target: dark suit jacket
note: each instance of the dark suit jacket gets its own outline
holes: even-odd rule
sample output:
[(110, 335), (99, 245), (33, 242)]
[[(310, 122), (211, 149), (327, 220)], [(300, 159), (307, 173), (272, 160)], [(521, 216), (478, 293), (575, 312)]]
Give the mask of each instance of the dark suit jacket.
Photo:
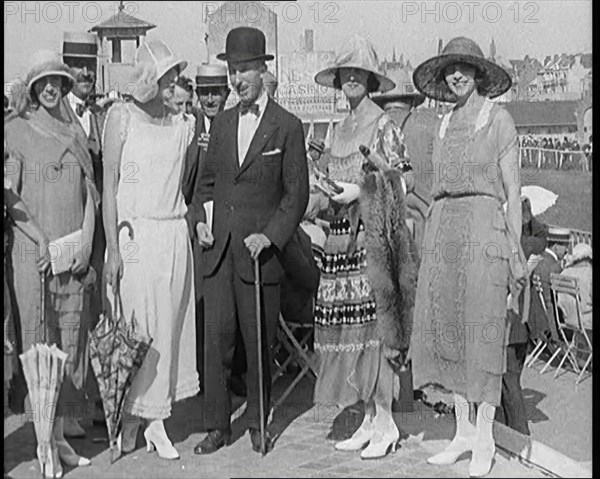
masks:
[(205, 126), (204, 115), (200, 110), (196, 117), (195, 133), (194, 137), (187, 150), (184, 171), (182, 179), (182, 191), (187, 205), (191, 204), (196, 184), (199, 178), (198, 172), (201, 171), (207, 154), (209, 139), (209, 134), (206, 130)]
[(263, 233), (272, 243), (272, 247), (261, 254), (261, 271), (263, 283), (279, 283), (283, 275), (283, 268), (279, 256), (298, 227), (307, 205), (309, 193), (304, 133), (301, 121), (270, 99), (241, 166), (238, 160), (237, 134), (239, 119), (239, 105), (217, 115), (211, 128), (211, 137), (205, 163), (202, 168), (200, 181), (196, 181), (196, 187), (188, 213), (189, 222), (194, 225), (199, 221), (206, 221), (203, 202), (212, 197), (214, 201), (213, 228), (214, 243), (212, 248), (202, 252), (202, 267), (206, 277), (214, 273), (229, 243), (233, 251), (236, 271), (244, 281), (252, 282), (254, 278), (253, 262), (243, 240), (252, 233)]
[[(545, 313), (534, 289), (532, 291), (532, 298), (530, 310), (530, 323), (533, 325), (537, 324), (539, 329), (546, 329), (555, 332), (555, 317), (550, 286), (550, 277), (551, 273), (560, 273), (562, 269), (559, 262), (550, 254), (546, 250), (542, 254), (542, 258), (532, 273), (537, 274), (541, 279), (544, 301), (548, 315)], [(546, 327), (542, 328), (545, 320)]]
[[(540, 316), (529, 318), (527, 325), (522, 322), (522, 317), (510, 310), (508, 312), (508, 319), (511, 324), (511, 328), (509, 338), (509, 344), (515, 344), (526, 343), (530, 338), (535, 339), (541, 337), (543, 332), (547, 327), (547, 321), (545, 318), (540, 324)], [(538, 255), (543, 253), (547, 244), (547, 233), (548, 229), (546, 225), (533, 217), (530, 222), (522, 226), (521, 243), (526, 259), (529, 259), (532, 254)], [(541, 308), (541, 304), (537, 300), (537, 294), (532, 286), (532, 293), (530, 305), (530, 312), (532, 308)], [(519, 299), (519, 310), (523, 312), (524, 302), (524, 296), (522, 293)]]
[(533, 217), (532, 217), (529, 223), (522, 226), (521, 244), (526, 258), (527, 260), (533, 254), (539, 255), (544, 251), (547, 245), (547, 240), (548, 228), (545, 224)]

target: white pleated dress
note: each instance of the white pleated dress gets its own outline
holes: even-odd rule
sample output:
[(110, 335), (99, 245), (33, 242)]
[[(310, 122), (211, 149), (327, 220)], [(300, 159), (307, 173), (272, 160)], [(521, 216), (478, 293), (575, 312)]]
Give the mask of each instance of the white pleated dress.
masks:
[[(187, 210), (181, 188), (181, 183), (186, 149), (193, 136), (194, 123), (177, 118), (161, 121), (152, 118), (133, 104), (126, 103), (113, 106), (122, 109), (121, 137), (124, 141), (117, 195), (117, 208), (119, 225), (125, 220), (132, 225), (133, 239), (129, 238), (128, 227), (119, 230), (119, 247), (124, 263), (124, 270), (120, 288), (125, 317), (141, 336), (150, 337), (154, 340), (147, 356), (135, 378), (125, 404), (126, 411), (137, 416), (152, 419), (164, 419), (170, 416), (172, 403), (196, 395), (199, 390), (199, 380), (195, 361), (196, 353), (195, 309), (192, 249), (187, 226), (184, 216)], [(112, 306), (112, 288), (108, 287), (107, 296)]]

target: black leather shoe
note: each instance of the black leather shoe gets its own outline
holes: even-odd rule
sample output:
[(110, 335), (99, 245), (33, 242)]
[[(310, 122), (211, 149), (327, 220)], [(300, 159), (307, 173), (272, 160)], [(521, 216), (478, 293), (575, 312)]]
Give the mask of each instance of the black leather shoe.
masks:
[[(261, 438), (259, 429), (250, 428), (250, 437), (253, 451), (261, 454)], [(269, 432), (265, 429), (265, 453), (270, 452), (273, 446), (273, 439)]]
[(197, 444), (194, 449), (194, 453), (198, 455), (209, 454), (213, 453), (224, 446), (229, 444), (231, 437), (231, 430), (218, 430), (211, 430), (204, 439)]

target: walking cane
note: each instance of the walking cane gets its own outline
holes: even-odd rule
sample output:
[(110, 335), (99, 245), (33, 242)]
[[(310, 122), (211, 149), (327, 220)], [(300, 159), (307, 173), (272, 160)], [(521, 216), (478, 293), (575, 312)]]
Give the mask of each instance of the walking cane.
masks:
[(264, 413), (264, 399), (263, 395), (264, 391), (263, 384), (264, 380), (263, 375), (262, 340), (261, 315), (260, 272), (259, 259), (258, 257), (254, 259), (255, 281), (255, 292), (256, 314), (257, 341), (258, 357), (259, 392), (259, 408), (261, 445), (260, 450), (263, 457), (266, 455)]

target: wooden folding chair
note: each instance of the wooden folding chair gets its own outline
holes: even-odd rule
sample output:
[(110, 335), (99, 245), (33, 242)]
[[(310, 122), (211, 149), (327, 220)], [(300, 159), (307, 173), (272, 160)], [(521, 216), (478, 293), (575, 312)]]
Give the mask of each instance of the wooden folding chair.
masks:
[(281, 364), (277, 364), (278, 368), (273, 375), (272, 380), (273, 384), (280, 376), (282, 376), (291, 364), (297, 365), (300, 370), (292, 382), (286, 389), (273, 405), (273, 411), (281, 405), (305, 375), (311, 375), (316, 380), (318, 372), (318, 361), (315, 353), (309, 349), (308, 343), (314, 337), (314, 324), (307, 324), (291, 322), (286, 322), (281, 314), (279, 316), (279, 327), (277, 335), (279, 341), (276, 349), (281, 350), (282, 347), (287, 351), (288, 356)]
[[(593, 351), (592, 343), (586, 330), (583, 326), (582, 321), (581, 302), (579, 288), (576, 278), (553, 273), (551, 276), (551, 290), (554, 301), (554, 307), (560, 333), (565, 343), (566, 347), (565, 352), (554, 375), (556, 378), (567, 357), (575, 372), (579, 373), (575, 383), (579, 384), (587, 368), (591, 362)], [(564, 294), (573, 298), (576, 306), (577, 327), (565, 321), (558, 320), (559, 316), (558, 294)], [(580, 368), (577, 362), (577, 358), (574, 352), (578, 352), (587, 355), (583, 368)], [(582, 337), (585, 343), (581, 347), (579, 341)], [(570, 333), (571, 339), (568, 340), (568, 333)]]
[[(531, 367), (539, 357), (548, 345), (548, 341), (540, 338), (535, 341), (534, 349), (531, 352), (526, 358), (524, 365), (527, 367)], [(547, 317), (547, 312), (545, 302), (543, 296), (542, 284), (539, 275), (533, 273), (531, 280), (533, 288), (533, 293), (538, 295), (541, 302), (542, 307)]]

